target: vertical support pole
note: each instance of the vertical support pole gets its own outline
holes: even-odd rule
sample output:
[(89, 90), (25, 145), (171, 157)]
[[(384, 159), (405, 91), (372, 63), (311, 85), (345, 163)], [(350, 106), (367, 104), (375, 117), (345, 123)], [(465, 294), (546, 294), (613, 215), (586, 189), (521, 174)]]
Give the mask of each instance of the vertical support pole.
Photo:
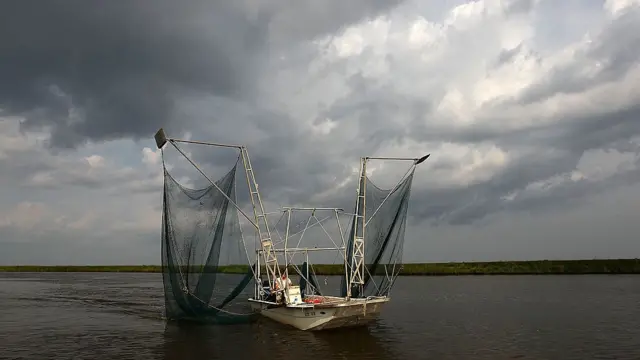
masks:
[(337, 208), (335, 212), (338, 228), (342, 242), (341, 245), (343, 248), (344, 270), (345, 283), (347, 284), (347, 299), (351, 298), (350, 297), (351, 291), (350, 287), (351, 287), (348, 269), (350, 268), (351, 264), (349, 264), (348, 259), (347, 249), (347, 245), (344, 238), (343, 231), (340, 221)]
[(256, 250), (256, 264), (257, 268), (256, 269), (255, 290), (255, 299), (264, 300), (262, 297), (261, 292), (262, 287), (261, 276), (260, 250)]
[(289, 236), (291, 215), (292, 209), (288, 208), (290, 209), (287, 209), (287, 220), (285, 237), (284, 242), (284, 249), (285, 269), (285, 273), (289, 274), (288, 273), (288, 255), (287, 251), (288, 245), (288, 240)]
[(307, 293), (307, 292), (306, 288), (310, 288), (310, 286), (309, 284), (311, 280), (310, 281), (310, 276), (309, 267), (310, 269), (309, 259), (308, 250), (305, 249), (305, 262), (306, 260), (305, 276), (306, 280), (305, 285), (306, 289), (300, 289), (303, 290), (306, 295)]
[(368, 158), (364, 157), (361, 160), (361, 166), (356, 206), (356, 210), (354, 226), (354, 232), (352, 252), (352, 273), (347, 292), (347, 297), (351, 298), (351, 289), (353, 285), (358, 285), (359, 291), (358, 296), (362, 294), (364, 282), (365, 264), (365, 245), (364, 241), (365, 237), (366, 211), (366, 166)]
[(247, 149), (241, 146), (241, 153), (246, 175), (255, 222), (259, 240), (260, 242), (267, 275), (270, 281), (270, 287), (280, 276), (280, 270), (275, 252), (273, 250), (273, 245), (270, 230), (257, 184), (251, 164)]

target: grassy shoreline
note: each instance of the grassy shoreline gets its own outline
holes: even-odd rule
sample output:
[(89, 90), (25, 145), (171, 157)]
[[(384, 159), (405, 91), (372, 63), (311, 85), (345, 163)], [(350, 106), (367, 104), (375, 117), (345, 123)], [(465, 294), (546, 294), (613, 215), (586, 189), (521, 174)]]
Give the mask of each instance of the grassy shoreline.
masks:
[[(593, 260), (552, 260), (518, 261), (471, 262), (445, 263), (412, 263), (404, 264), (400, 274), (406, 276), (433, 276), (456, 275), (542, 275), (565, 274), (640, 274), (640, 259), (595, 259)], [(0, 272), (114, 272), (137, 273), (157, 273), (162, 272), (162, 266), (158, 265), (94, 266), (48, 266), (24, 265), (22, 266), (0, 266)], [(342, 264), (331, 265), (323, 264), (313, 266), (317, 275), (340, 275), (344, 273), (344, 268)], [(229, 265), (211, 269), (208, 271), (231, 274), (245, 274), (249, 268), (245, 265)]]

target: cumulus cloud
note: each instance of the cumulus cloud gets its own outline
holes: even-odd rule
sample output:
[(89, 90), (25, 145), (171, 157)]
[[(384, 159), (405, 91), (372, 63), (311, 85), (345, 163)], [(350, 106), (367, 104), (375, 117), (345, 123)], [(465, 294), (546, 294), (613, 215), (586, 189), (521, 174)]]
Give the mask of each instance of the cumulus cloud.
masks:
[[(179, 5), (160, 0), (152, 7), (106, 2), (99, 9), (79, 2), (52, 2), (34, 7), (25, 2), (0, 12), (0, 109), (5, 120), (0, 121), (0, 183), (20, 190), (0, 192), (12, 204), (42, 203), (45, 208), (70, 193), (95, 195), (94, 205), (70, 200), (69, 210), (89, 216), (73, 228), (79, 235), (81, 226), (98, 220), (121, 224), (122, 234), (150, 232), (159, 222), (159, 192), (162, 184), (160, 156), (150, 137), (162, 126), (172, 136), (248, 145), (263, 196), (271, 208), (282, 205), (352, 206), (359, 156), (433, 156), (418, 169), (412, 193), (411, 226), (406, 236), (415, 243), (428, 230), (446, 237), (444, 230), (463, 233), (477, 225), (498, 235), (507, 213), (516, 224), (532, 214), (576, 211), (593, 198), (640, 182), (640, 4), (634, 0), (558, 4), (549, 0), (482, 0), (445, 3), (410, 1), (331, 1), (320, 7), (312, 2), (192, 1)], [(183, 147), (208, 172), (222, 176), (237, 159), (236, 154), (187, 146)], [(205, 185), (204, 180), (168, 148), (164, 153), (176, 177), (193, 186)], [(371, 167), (371, 180), (389, 188), (404, 170), (399, 165), (375, 163)]]
[[(546, 14), (535, 12), (535, 1), (524, 4), (496, 1), (474, 1), (451, 8), (440, 21), (428, 21), (408, 6), (347, 28), (342, 33), (314, 41), (313, 72), (301, 72), (294, 66), (284, 66), (281, 72), (273, 74), (266, 83), (283, 83), (270, 100), (287, 106), (294, 117), (306, 121), (318, 142), (346, 144), (335, 155), (326, 149), (321, 156), (341, 158), (382, 152), (400, 154), (411, 146), (415, 154), (431, 150), (436, 156), (426, 165), (429, 174), (414, 196), (431, 205), (415, 209), (424, 217), (456, 223), (469, 223), (497, 211), (520, 208), (514, 195), (542, 182), (553, 182), (573, 172), (584, 154), (591, 150), (622, 146), (632, 153), (639, 151), (632, 139), (638, 135), (638, 57), (637, 50), (639, 9), (631, 3), (597, 27), (554, 52), (536, 48), (535, 19)], [(291, 93), (290, 78), (306, 85), (303, 94)], [(550, 207), (564, 199), (539, 193)], [(334, 171), (339, 182), (350, 173), (343, 167), (342, 175)], [(324, 186), (329, 187), (334, 180), (327, 180)], [(590, 184), (596, 186), (596, 179), (589, 179)], [(347, 146), (354, 141), (359, 146)]]

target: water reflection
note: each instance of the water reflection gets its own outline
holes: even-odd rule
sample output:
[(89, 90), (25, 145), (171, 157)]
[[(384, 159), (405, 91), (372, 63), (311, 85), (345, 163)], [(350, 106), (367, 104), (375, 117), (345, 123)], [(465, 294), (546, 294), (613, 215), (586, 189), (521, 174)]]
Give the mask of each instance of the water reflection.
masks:
[(376, 359), (385, 360), (398, 358), (385, 343), (393, 342), (393, 338), (380, 327), (375, 326), (315, 332), (307, 332), (283, 326), (265, 319), (250, 325), (240, 325), (212, 326), (173, 322), (166, 325), (164, 335), (163, 358), (167, 360), (182, 359), (227, 359), (231, 357), (238, 358), (271, 358), (284, 360), (305, 358), (311, 354), (315, 357), (331, 359), (339, 358), (358, 359)]
[(375, 324), (370, 327), (363, 327), (347, 329), (338, 329), (326, 332), (308, 332), (300, 333), (299, 336), (311, 338), (320, 347), (327, 349), (327, 358), (369, 359), (378, 359), (382, 360), (393, 359), (398, 359), (398, 354), (394, 354), (390, 345), (395, 341), (395, 337), (383, 330), (381, 327)]

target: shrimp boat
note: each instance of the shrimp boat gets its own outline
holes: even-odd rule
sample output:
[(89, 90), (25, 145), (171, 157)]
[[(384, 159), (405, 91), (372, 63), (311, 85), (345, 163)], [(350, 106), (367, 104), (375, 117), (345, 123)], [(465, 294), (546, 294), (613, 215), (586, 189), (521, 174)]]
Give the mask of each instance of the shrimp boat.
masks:
[[(322, 330), (365, 325), (378, 318), (385, 305), (391, 300), (390, 292), (401, 269), (404, 237), (410, 191), (415, 170), (429, 155), (416, 158), (388, 157), (361, 157), (358, 172), (358, 181), (353, 214), (342, 208), (287, 206), (275, 212), (266, 213), (246, 146), (167, 138), (162, 128), (155, 135), (156, 146), (162, 150), (164, 174), (162, 253), (165, 294), (165, 311), (167, 319), (207, 319), (220, 323), (225, 319), (241, 319), (259, 315), (304, 331)], [(179, 142), (235, 149), (239, 152), (235, 167), (217, 181), (212, 180), (179, 146)], [(164, 158), (164, 146), (168, 143), (204, 176), (210, 185), (201, 189), (188, 189), (168, 173)], [(241, 248), (246, 257), (241, 260), (249, 265), (249, 270), (231, 291), (217, 291), (220, 273), (224, 273), (221, 254), (223, 249)], [(371, 182), (367, 173), (367, 165), (374, 160), (411, 162), (407, 171), (391, 189), (381, 189)], [(325, 278), (325, 287), (320, 285), (309, 257), (327, 258), (327, 254), (342, 259), (333, 269), (341, 269), (340, 282), (332, 295)], [(244, 170), (252, 216), (243, 211), (237, 201), (235, 180), (236, 168), (241, 163)], [(242, 302), (240, 294), (253, 281), (253, 293), (244, 298), (249, 311), (243, 314), (231, 307)], [(242, 232), (238, 214), (242, 216), (255, 235), (252, 251)], [(303, 239), (317, 242), (314, 246), (303, 246)], [(274, 225), (269, 218), (279, 214), (281, 219)], [(291, 281), (290, 272), (300, 280), (295, 284)], [(318, 246), (321, 237), (330, 245)]]

